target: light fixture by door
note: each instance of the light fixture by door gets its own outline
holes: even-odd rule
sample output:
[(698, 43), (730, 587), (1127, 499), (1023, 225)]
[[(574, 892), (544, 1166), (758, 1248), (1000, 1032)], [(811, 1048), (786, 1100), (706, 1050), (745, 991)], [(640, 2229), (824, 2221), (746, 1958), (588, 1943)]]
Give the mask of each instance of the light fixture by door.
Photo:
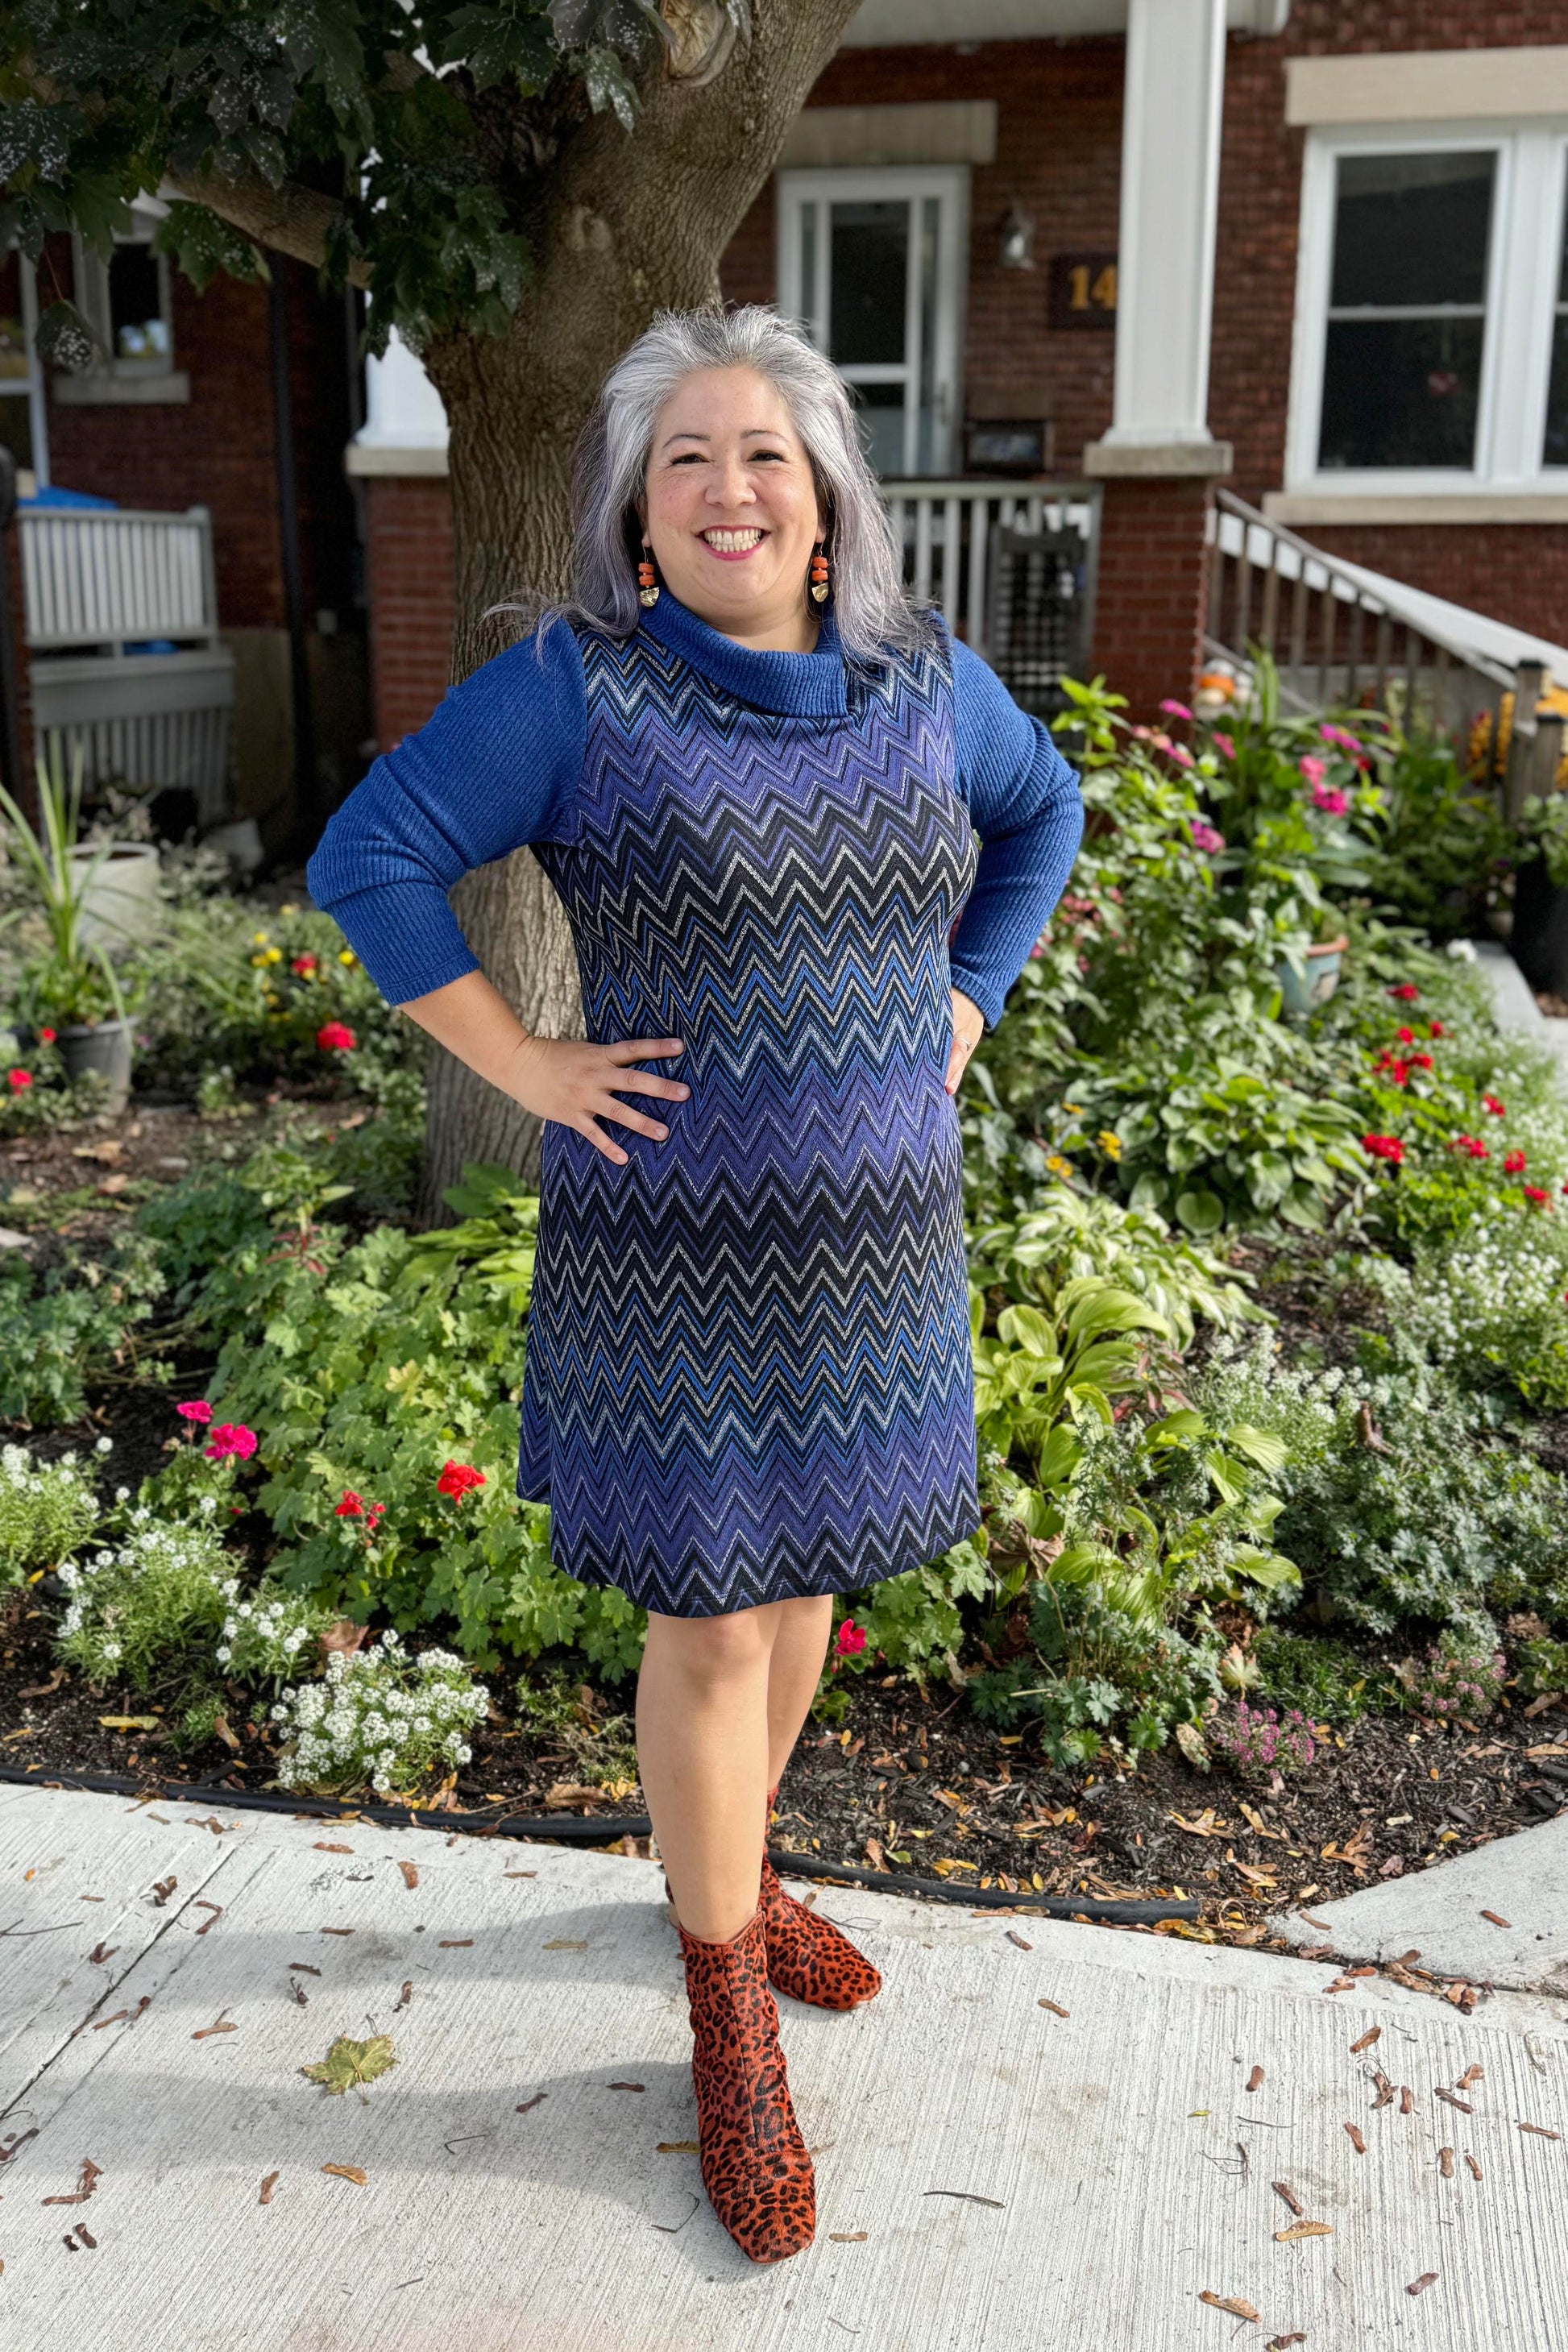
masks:
[(1011, 269), (1031, 269), (1035, 267), (1034, 249), (1036, 225), (1032, 215), (1015, 203), (1009, 209), (1002, 224), (999, 252), (1000, 267)]

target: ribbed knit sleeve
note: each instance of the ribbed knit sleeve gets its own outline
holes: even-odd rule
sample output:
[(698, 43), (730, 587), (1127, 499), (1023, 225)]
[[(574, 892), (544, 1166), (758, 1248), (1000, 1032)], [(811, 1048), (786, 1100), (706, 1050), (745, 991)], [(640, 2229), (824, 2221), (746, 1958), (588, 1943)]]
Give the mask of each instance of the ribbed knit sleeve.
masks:
[(479, 668), (447, 693), (427, 723), (375, 761), (329, 823), (306, 873), (315, 905), (332, 915), (388, 1002), (404, 1003), (479, 968), (447, 901), (447, 893), (465, 873), (532, 842), (569, 838), (585, 750), (586, 706), (581, 650), (570, 626), (557, 622), (540, 641), (533, 635)]
[(975, 881), (949, 949), (952, 981), (981, 1008), (988, 1029), (995, 1027), (1005, 999), (1065, 888), (1081, 837), (1083, 816), (1079, 779), (1041, 721), (1020, 709), (994, 673), (967, 646), (954, 640), (952, 646), (959, 783), (982, 844)]

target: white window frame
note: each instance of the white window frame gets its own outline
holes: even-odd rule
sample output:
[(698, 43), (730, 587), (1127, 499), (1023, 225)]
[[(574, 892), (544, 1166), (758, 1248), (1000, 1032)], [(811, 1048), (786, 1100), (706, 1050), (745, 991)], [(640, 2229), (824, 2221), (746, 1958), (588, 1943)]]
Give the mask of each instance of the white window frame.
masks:
[[(1568, 485), (1568, 467), (1545, 467), (1542, 457), (1568, 168), (1568, 118), (1512, 122), (1480, 120), (1310, 130), (1303, 158), (1298, 275), (1286, 463), (1286, 496), (1367, 503), (1549, 495), (1559, 500)], [(1337, 163), (1342, 156), (1480, 151), (1496, 155), (1474, 467), (1321, 469), (1318, 456), (1334, 230)]]
[[(73, 230), (72, 235), (73, 283), (78, 307), (109, 354), (107, 362), (79, 376), (56, 374), (52, 387), (55, 399), (66, 405), (113, 403), (184, 403), (189, 400), (189, 377), (176, 363), (173, 327), (171, 264), (167, 255), (154, 255), (158, 274), (160, 314), (167, 330), (168, 351), (136, 356), (121, 356), (112, 351), (108, 263)], [(136, 226), (132, 235), (115, 237), (115, 245), (149, 244), (158, 222), (166, 215), (168, 206), (157, 198), (143, 195), (132, 206)]]
[[(816, 299), (812, 316), (805, 316), (800, 268), (802, 207), (808, 203), (940, 200), (936, 316), (932, 347), (933, 403), (932, 460), (928, 479), (952, 473), (962, 414), (963, 324), (966, 313), (971, 169), (966, 165), (787, 169), (776, 174), (776, 278), (780, 309), (786, 316), (800, 320), (818, 347), (826, 350), (827, 338), (826, 243), (819, 227)], [(917, 234), (910, 238), (906, 308), (906, 347), (903, 363), (850, 367), (847, 381), (920, 383), (920, 238)], [(903, 478), (916, 474), (919, 420), (918, 403), (906, 402)]]

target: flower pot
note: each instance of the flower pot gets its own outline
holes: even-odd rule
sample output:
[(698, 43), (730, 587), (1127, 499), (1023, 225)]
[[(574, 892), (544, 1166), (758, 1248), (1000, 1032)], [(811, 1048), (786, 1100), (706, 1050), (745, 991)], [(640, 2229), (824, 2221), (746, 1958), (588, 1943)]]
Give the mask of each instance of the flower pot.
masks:
[(1300, 972), (1283, 957), (1277, 961), (1274, 971), (1281, 991), (1284, 1013), (1290, 1016), (1303, 1018), (1330, 999), (1338, 988), (1342, 953), (1348, 945), (1348, 935), (1342, 935), (1330, 942), (1310, 944), (1304, 951), (1305, 972)]
[(128, 1019), (68, 1025), (58, 1030), (57, 1042), (68, 1077), (73, 1081), (89, 1070), (100, 1073), (108, 1087), (105, 1108), (115, 1114), (124, 1110), (130, 1090), (133, 1024)]
[(1543, 858), (1537, 857), (1520, 866), (1516, 874), (1512, 920), (1508, 943), (1514, 960), (1532, 991), (1568, 994), (1568, 889), (1551, 883)]
[(160, 921), (162, 903), (158, 851), (151, 844), (114, 843), (104, 852), (100, 845), (82, 845), (67, 852), (72, 866), (92, 870), (83, 893), (80, 932), (84, 944), (113, 947), (145, 939)]

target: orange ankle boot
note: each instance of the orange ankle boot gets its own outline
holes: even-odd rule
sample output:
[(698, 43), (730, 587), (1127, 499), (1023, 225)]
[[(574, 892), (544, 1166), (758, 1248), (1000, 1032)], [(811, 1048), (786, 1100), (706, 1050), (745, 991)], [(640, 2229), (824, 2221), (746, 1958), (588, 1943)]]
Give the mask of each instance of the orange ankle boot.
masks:
[[(765, 1930), (769, 1979), (774, 1988), (803, 2002), (833, 2010), (848, 2010), (869, 2000), (880, 1990), (880, 1973), (830, 1921), (821, 1917), (787, 1893), (763, 1852), (759, 1900)], [(769, 1820), (778, 1793), (776, 1787), (767, 1797)]]
[(701, 1941), (679, 1928), (694, 2042), (692, 2067), (698, 2111), (701, 2177), (714, 2211), (736, 2243), (755, 2263), (769, 2263), (790, 2257), (813, 2242), (816, 2221), (814, 2170), (790, 2101), (785, 2062), (778, 2042), (776, 2009), (767, 1983), (767, 1954), (761, 1909), (737, 1935), (723, 1942)]

